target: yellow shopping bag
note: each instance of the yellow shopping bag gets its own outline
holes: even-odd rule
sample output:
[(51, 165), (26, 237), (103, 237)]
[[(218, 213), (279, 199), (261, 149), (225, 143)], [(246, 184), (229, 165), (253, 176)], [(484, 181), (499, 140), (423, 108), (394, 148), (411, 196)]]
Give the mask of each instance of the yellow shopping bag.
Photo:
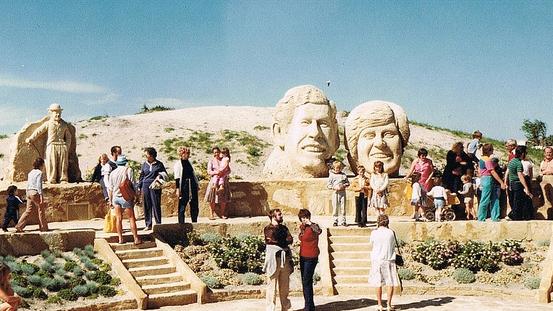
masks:
[(104, 232), (109, 233), (113, 233), (117, 232), (116, 221), (116, 217), (114, 213), (114, 209), (110, 208), (106, 214), (104, 224)]

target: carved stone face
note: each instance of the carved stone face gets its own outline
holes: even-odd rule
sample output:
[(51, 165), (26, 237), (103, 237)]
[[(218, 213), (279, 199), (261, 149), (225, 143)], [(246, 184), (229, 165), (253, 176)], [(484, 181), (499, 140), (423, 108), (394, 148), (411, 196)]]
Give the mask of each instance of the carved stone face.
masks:
[(61, 110), (50, 110), (51, 121), (52, 120), (59, 122), (61, 119)]
[(296, 108), (291, 124), (288, 125), (284, 146), (284, 151), (290, 162), (301, 167), (315, 167), (322, 164), (325, 165), (325, 160), (331, 157), (336, 148), (335, 144), (336, 136), (336, 125), (330, 114), (330, 107), (326, 105), (307, 103)]
[(384, 164), (384, 170), (392, 172), (399, 169), (401, 162), (402, 148), (401, 141), (397, 127), (393, 123), (390, 124), (368, 128), (362, 131), (358, 140), (357, 151), (359, 164), (370, 168), (370, 171), (373, 171), (375, 161), (382, 161)]
[(384, 172), (393, 175), (397, 175), (401, 165), (401, 157), (403, 153), (403, 147), (407, 144), (410, 134), (408, 121), (404, 111), (401, 107), (395, 104), (381, 101), (371, 101), (360, 105), (353, 109), (346, 121), (345, 128), (345, 132), (349, 153), (350, 166), (353, 167), (360, 165), (364, 166), (367, 172), (374, 172), (374, 162), (379, 161), (383, 162), (384, 166)]

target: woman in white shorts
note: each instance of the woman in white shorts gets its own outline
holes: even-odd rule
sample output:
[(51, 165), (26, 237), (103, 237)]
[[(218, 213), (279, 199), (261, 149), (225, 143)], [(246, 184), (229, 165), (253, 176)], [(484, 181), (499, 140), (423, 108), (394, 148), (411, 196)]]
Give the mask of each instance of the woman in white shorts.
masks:
[(396, 244), (395, 240), (394, 232), (388, 228), (389, 220), (388, 215), (379, 215), (377, 219), (378, 228), (371, 233), (370, 240), (372, 244), (371, 261), (371, 268), (369, 276), (369, 285), (377, 288), (377, 294), (378, 310), (384, 310), (382, 304), (382, 287), (387, 285), (387, 310), (394, 310), (392, 303), (392, 298), (395, 286), (400, 286), (395, 260), (396, 255), (395, 248)]

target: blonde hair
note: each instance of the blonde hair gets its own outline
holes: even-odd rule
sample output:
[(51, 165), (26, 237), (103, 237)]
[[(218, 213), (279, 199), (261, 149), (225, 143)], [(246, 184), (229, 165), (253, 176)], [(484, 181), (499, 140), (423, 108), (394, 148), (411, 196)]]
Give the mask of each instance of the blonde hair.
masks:
[(343, 167), (342, 163), (339, 161), (334, 161), (332, 164), (333, 168), (336, 169), (342, 169)]

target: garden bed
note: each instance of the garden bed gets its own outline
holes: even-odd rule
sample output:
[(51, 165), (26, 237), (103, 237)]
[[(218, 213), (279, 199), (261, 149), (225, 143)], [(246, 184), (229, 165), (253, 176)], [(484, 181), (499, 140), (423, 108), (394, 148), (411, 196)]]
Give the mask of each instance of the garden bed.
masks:
[[(210, 297), (212, 301), (219, 301), (235, 299), (242, 296), (256, 296), (260, 297), (264, 295), (264, 286), (266, 282), (266, 277), (262, 270), (265, 257), (265, 244), (262, 237), (248, 234), (241, 234), (234, 236), (224, 236), (214, 233), (204, 233), (199, 235), (194, 232), (189, 232), (185, 240), (174, 246), (175, 250), (179, 255), (205, 284), (211, 289)], [(295, 243), (292, 248), (293, 256), (295, 265), (294, 270), (290, 277), (290, 292), (302, 291), (301, 275), (299, 269), (299, 244)], [(314, 283), (314, 289), (316, 293), (321, 291), (319, 264), (315, 270)]]
[(80, 308), (89, 305), (111, 303), (119, 299), (123, 305), (127, 305), (127, 296), (118, 277), (114, 276), (110, 265), (97, 257), (91, 245), (87, 245), (84, 249), (75, 248), (72, 252), (53, 252), (46, 250), (35, 256), (22, 256), (17, 258), (10, 256), (0, 257), (0, 260), (10, 267), (12, 273), (11, 284), (14, 290), (23, 300), (20, 310), (54, 310)]
[(408, 294), (422, 294), (432, 291), (461, 295), (478, 295), (486, 293), (497, 296), (508, 296), (514, 293), (519, 297), (535, 297), (536, 291), (539, 287), (541, 270), (543, 270), (542, 263), (549, 248), (549, 241), (526, 241), (506, 240), (499, 242), (490, 242), (470, 241), (466, 242), (429, 240), (424, 242), (414, 242), (402, 247), (405, 263), (398, 271)]

